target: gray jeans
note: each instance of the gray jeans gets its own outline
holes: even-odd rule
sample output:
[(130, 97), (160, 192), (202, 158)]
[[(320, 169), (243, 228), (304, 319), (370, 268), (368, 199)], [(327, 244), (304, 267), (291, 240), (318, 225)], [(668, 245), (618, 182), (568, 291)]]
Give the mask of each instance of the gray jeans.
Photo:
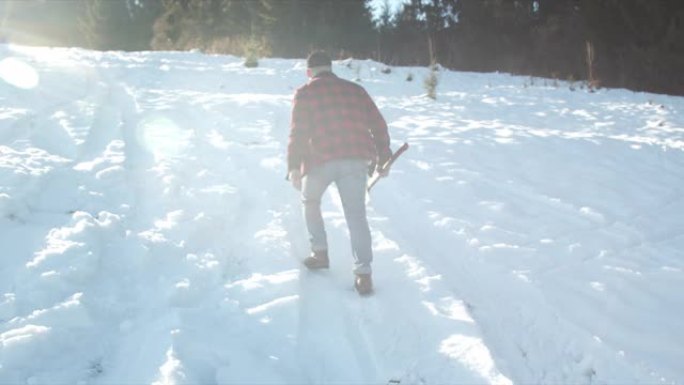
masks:
[(321, 199), (328, 186), (334, 182), (339, 192), (345, 217), (350, 234), (355, 274), (371, 274), (372, 250), (371, 237), (367, 219), (365, 199), (368, 165), (367, 160), (357, 159), (341, 159), (327, 162), (309, 171), (302, 180), (302, 199), (304, 206), (304, 213), (311, 244), (311, 249), (315, 251), (328, 250), (327, 238), (324, 223), (321, 212)]

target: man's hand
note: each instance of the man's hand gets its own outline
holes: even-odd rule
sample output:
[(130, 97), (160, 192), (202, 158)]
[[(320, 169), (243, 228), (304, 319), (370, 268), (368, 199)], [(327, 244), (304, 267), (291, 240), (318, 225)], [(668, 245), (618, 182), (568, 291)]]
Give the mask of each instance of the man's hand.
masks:
[(378, 167), (377, 172), (379, 176), (383, 178), (388, 176), (389, 174), (389, 168)]
[(384, 157), (378, 161), (376, 169), (377, 174), (381, 177), (387, 177), (389, 174), (389, 167), (386, 167), (389, 160), (391, 156), (391, 151), (389, 151), (390, 156), (389, 156), (385, 158)]
[(301, 181), (302, 177), (301, 175), (301, 171), (297, 169), (292, 169), (294, 170), (290, 170), (288, 174), (288, 178), (292, 184), (295, 189), (299, 191), (301, 190)]

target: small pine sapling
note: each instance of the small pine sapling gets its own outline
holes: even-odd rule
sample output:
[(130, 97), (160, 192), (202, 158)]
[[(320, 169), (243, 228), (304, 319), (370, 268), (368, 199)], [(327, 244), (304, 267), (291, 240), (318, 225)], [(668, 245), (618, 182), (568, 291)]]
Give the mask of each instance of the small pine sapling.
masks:
[(432, 99), (436, 101), (436, 91), (439, 81), (437, 74), (437, 68), (434, 64), (430, 66), (430, 71), (428, 75), (424, 80), (424, 87), (427, 92), (427, 96)]

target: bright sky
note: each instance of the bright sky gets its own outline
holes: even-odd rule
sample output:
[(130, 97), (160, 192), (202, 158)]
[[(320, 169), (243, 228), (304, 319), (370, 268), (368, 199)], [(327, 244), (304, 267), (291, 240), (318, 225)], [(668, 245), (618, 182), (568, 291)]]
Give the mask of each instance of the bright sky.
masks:
[(370, 3), (373, 8), (374, 12), (374, 16), (377, 16), (381, 12), (383, 4), (387, 1), (391, 8), (394, 12), (398, 11), (400, 6), (406, 0), (371, 0)]

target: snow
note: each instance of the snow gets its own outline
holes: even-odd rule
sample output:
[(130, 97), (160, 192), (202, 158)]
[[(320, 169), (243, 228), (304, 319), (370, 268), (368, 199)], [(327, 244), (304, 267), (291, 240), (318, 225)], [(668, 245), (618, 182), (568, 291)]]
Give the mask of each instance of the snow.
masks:
[(284, 180), (290, 105), (294, 89), (306, 81), (303, 60), (263, 59), (255, 70), (242, 67), (242, 58), (176, 52), (125, 53), (0, 45), (0, 228), (0, 384), (369, 383), (377, 384), (532, 383), (683, 384), (684, 320), (684, 98), (619, 90), (571, 90), (569, 84), (505, 75), (441, 71), (436, 102), (427, 98), (421, 84), (427, 69), (399, 67), (384, 75), (378, 62), (355, 60), (335, 62), (335, 71), (346, 79), (360, 78), (388, 120), (395, 150), (406, 140), (412, 146), (369, 196), (369, 218), (374, 238), (376, 295), (363, 299), (353, 292), (348, 232), (334, 187), (323, 202), (332, 256), (331, 271), (314, 273), (303, 270), (300, 261), (308, 252), (298, 193)]

